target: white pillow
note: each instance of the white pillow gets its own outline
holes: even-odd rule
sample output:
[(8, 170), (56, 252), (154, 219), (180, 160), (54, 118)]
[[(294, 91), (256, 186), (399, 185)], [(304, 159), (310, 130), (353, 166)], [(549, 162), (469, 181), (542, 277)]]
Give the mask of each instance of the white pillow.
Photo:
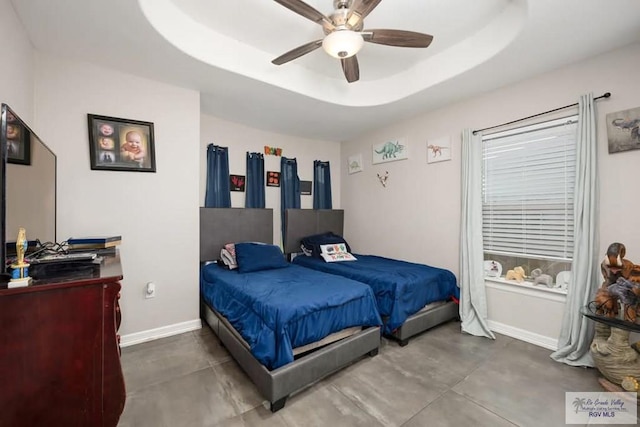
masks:
[(234, 269), (238, 267), (235, 255), (235, 245), (232, 243), (225, 245), (221, 250), (220, 256), (225, 265), (230, 269)]
[(312, 251), (308, 250), (302, 243), (300, 247), (302, 252), (305, 256), (312, 256)]
[(347, 251), (345, 243), (338, 243), (336, 244), (321, 245), (321, 257), (327, 262), (355, 261), (357, 258)]

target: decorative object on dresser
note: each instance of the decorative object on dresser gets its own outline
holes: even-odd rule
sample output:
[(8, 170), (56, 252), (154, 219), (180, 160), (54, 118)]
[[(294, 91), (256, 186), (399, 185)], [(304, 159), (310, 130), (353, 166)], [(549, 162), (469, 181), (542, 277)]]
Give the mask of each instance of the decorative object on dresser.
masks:
[(26, 236), (26, 231), (22, 226), (19, 230), (16, 243), (16, 251), (17, 257), (15, 262), (11, 264), (12, 274), (8, 286), (10, 288), (27, 286), (31, 284), (31, 279), (29, 276), (28, 269), (30, 265), (29, 263), (25, 262), (25, 256), (28, 246), (28, 242)]
[(116, 333), (122, 319), (118, 302), (122, 276), (119, 257), (104, 257), (98, 277), (80, 275), (70, 281), (61, 281), (55, 276), (33, 281), (33, 286), (11, 289), (0, 287), (0, 376), (3, 380), (0, 390), (0, 426), (24, 427), (39, 426), (116, 426), (125, 404), (125, 386), (120, 361), (119, 338)]

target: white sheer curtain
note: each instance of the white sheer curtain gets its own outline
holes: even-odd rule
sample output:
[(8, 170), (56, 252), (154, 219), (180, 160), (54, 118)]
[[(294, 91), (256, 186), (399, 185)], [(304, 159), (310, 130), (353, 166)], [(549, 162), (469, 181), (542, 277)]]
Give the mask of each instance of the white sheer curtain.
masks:
[(598, 200), (597, 171), (597, 148), (595, 107), (593, 94), (581, 95), (579, 102), (579, 117), (576, 154), (576, 174), (574, 216), (574, 256), (572, 266), (572, 272), (558, 344), (558, 350), (550, 355), (554, 360), (575, 366), (595, 366), (589, 351), (590, 344), (593, 338), (594, 328), (593, 322), (582, 315), (581, 310), (594, 298), (596, 290), (602, 282), (599, 272), (598, 220), (597, 213)]
[(462, 322), (462, 331), (477, 336), (484, 336), (495, 339), (494, 333), (488, 328), (486, 294), (484, 280), (484, 270), (482, 230), (482, 147), (481, 134), (474, 135), (470, 129), (464, 129), (462, 137), (462, 195), (460, 241), (460, 286), (461, 290), (460, 307), (460, 315)]

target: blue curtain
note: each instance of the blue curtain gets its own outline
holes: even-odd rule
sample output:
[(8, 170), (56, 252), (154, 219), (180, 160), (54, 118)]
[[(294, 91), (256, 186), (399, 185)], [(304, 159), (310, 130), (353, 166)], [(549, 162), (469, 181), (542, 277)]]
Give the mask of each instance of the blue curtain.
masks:
[(254, 153), (246, 152), (246, 191), (245, 208), (265, 208), (265, 180), (264, 159), (264, 155), (260, 153)]
[(329, 161), (324, 162), (317, 160), (314, 163), (314, 180), (313, 203), (313, 209), (332, 209), (331, 178)]
[(283, 157), (281, 159), (281, 225), (283, 240), (284, 243), (284, 229), (285, 221), (284, 221), (286, 209), (297, 208), (301, 207), (300, 181), (298, 177), (297, 168), (297, 162), (295, 158), (291, 159)]
[(205, 207), (226, 208), (231, 207), (228, 148), (209, 144), (207, 147), (207, 173), (206, 184)]

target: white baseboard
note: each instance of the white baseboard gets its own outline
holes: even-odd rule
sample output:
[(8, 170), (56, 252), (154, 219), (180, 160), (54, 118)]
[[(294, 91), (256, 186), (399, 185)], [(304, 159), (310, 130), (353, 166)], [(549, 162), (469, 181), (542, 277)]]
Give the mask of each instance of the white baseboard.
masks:
[(488, 324), (490, 329), (495, 332), (520, 340), (554, 351), (556, 351), (558, 347), (558, 340), (550, 337), (545, 336), (498, 322), (488, 320)]
[(202, 323), (200, 319), (196, 319), (194, 320), (188, 321), (153, 329), (148, 330), (125, 335), (122, 335), (120, 341), (120, 347), (125, 347), (157, 339), (171, 336), (200, 329), (201, 329)]

